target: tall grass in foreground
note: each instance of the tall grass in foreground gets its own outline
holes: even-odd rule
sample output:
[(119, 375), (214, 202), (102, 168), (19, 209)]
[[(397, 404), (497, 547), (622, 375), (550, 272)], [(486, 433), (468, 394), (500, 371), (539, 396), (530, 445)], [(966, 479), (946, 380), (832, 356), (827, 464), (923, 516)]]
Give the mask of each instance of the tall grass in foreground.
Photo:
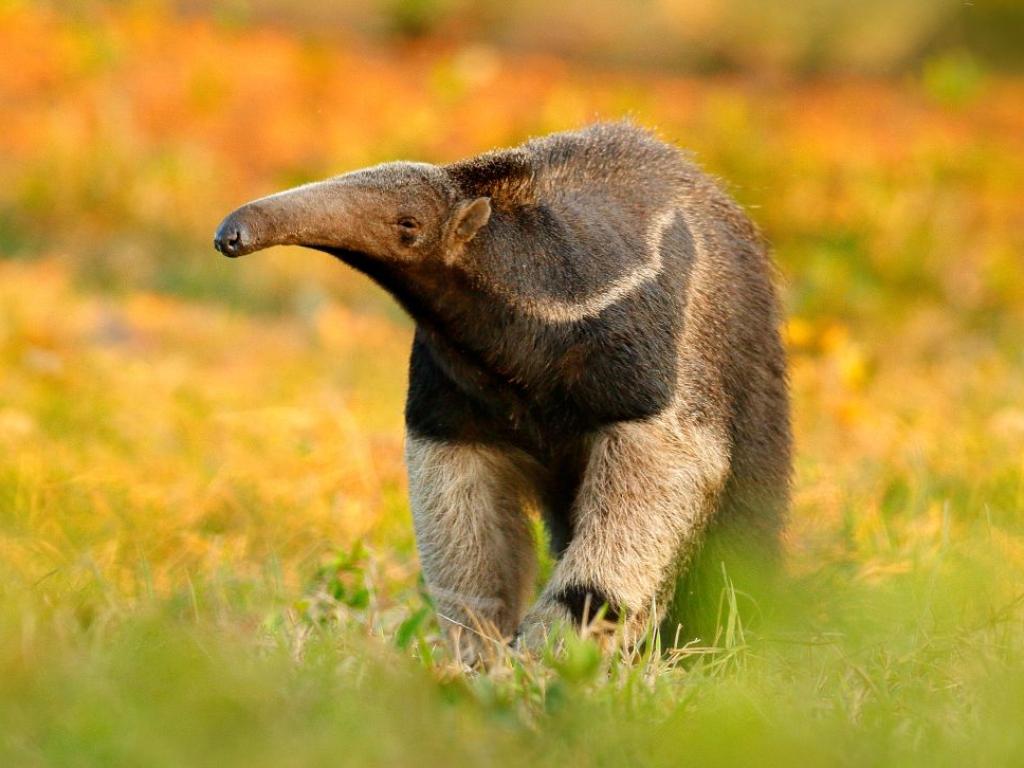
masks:
[(882, 587), (852, 586), (835, 571), (791, 588), (749, 627), (742, 627), (727, 606), (717, 637), (663, 654), (645, 651), (626, 658), (602, 656), (593, 640), (567, 638), (563, 652), (533, 661), (510, 653), (487, 674), (465, 676), (439, 651), (433, 623), (419, 620), (415, 598), (407, 603), (404, 620), (321, 594), (314, 601), (291, 603), (269, 583), (195, 582), (171, 600), (140, 599), (128, 607), (97, 595), (88, 621), (25, 594), (7, 602), (0, 642), (2, 680), (0, 755), (5, 765), (523, 765), (858, 764), (929, 765), (1017, 765), (1023, 748), (1024, 676), (1021, 597), (1002, 599), (992, 588), (1006, 573), (983, 541), (946, 546), (937, 566)]

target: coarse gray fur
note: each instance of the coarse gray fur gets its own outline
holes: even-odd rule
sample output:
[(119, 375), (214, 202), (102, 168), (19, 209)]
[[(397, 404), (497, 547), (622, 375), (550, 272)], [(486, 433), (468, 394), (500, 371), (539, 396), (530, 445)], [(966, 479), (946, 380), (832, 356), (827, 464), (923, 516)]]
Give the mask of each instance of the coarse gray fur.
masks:
[[(424, 577), (458, 649), (471, 658), (490, 637), (536, 645), (556, 622), (583, 622), (603, 604), (631, 638), (665, 614), (677, 582), (709, 535), (755, 557), (771, 560), (777, 551), (789, 495), (791, 441), (786, 369), (772, 267), (762, 238), (740, 208), (682, 153), (630, 123), (613, 123), (553, 135), (449, 165), (388, 163), (251, 202), (226, 217), (215, 238), (217, 248), (232, 257), (284, 242), (324, 250), (371, 276), (395, 296), (416, 321), (406, 413), (410, 497)], [(531, 606), (536, 557), (527, 516), (530, 508), (542, 511), (557, 561), (551, 578)]]

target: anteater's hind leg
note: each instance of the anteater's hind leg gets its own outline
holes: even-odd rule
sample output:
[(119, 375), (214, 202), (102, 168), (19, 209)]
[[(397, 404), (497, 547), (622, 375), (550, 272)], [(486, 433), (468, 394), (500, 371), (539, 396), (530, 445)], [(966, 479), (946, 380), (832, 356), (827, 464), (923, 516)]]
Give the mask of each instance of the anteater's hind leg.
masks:
[[(722, 494), (714, 526), (710, 527), (699, 551), (679, 576), (672, 605), (662, 625), (664, 640), (686, 643), (696, 640), (706, 643), (716, 636), (726, 618), (724, 610), (738, 610), (738, 615), (729, 618), (749, 627), (767, 616), (775, 596), (784, 585), (779, 581), (781, 574), (781, 530), (788, 501), (788, 476), (771, 472), (772, 468), (755, 467), (757, 474), (744, 472), (745, 466), (737, 467), (734, 461), (730, 478)], [(735, 600), (727, 603), (723, 599), (731, 592)]]
[(636, 640), (648, 621), (661, 618), (671, 597), (677, 566), (696, 546), (713, 512), (729, 470), (728, 444), (717, 429), (690, 421), (671, 411), (651, 420), (616, 424), (595, 437), (572, 513), (572, 538), (539, 601), (526, 616), (519, 631), (526, 646), (536, 646), (553, 623), (566, 620), (579, 624), (587, 611), (591, 616), (605, 603), (608, 607), (606, 618), (624, 618), (628, 643)]
[(464, 662), (473, 663), (487, 644), (499, 644), (512, 636), (533, 588), (536, 566), (532, 531), (523, 507), (532, 489), (529, 460), (515, 451), (474, 444), (445, 443), (408, 435), (406, 444), (411, 506), (424, 579), (436, 603), (439, 620)]

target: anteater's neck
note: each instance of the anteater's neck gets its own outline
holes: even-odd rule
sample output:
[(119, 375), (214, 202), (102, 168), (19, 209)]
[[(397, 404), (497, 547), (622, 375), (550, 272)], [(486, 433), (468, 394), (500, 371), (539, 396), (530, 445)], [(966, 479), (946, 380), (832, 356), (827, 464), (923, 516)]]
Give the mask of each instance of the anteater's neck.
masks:
[(367, 275), (393, 295), (416, 322), (422, 339), (430, 347), (439, 366), (467, 395), (488, 403), (491, 408), (525, 430), (532, 431), (528, 392), (530, 375), (523, 364), (528, 352), (521, 346), (537, 333), (532, 329), (523, 327), (528, 321), (518, 317), (504, 304), (474, 287), (464, 273), (435, 264), (417, 265), (392, 265), (358, 254), (344, 254), (344, 260)]

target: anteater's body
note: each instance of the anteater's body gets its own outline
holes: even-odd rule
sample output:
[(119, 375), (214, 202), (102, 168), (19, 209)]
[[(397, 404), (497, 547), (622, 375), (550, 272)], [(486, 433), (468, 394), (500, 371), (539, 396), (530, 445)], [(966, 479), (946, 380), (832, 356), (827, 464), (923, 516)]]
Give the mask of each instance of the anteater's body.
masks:
[[(790, 443), (786, 375), (770, 261), (755, 228), (732, 201), (676, 149), (625, 123), (551, 136), (447, 166), (402, 163), (380, 166), (250, 203), (224, 221), (217, 246), (232, 256), (284, 241), (324, 249), (370, 275), (395, 296), (416, 320), (406, 412), (410, 492), (424, 575), (443, 617), (472, 628), (493, 626), (501, 635), (536, 637), (554, 620), (592, 613), (603, 603), (632, 630), (663, 613), (677, 578), (710, 530), (728, 530), (732, 538), (770, 555), (777, 543), (788, 498)], [(534, 553), (526, 509), (541, 508), (559, 562), (534, 608), (523, 615), (533, 587)]]

